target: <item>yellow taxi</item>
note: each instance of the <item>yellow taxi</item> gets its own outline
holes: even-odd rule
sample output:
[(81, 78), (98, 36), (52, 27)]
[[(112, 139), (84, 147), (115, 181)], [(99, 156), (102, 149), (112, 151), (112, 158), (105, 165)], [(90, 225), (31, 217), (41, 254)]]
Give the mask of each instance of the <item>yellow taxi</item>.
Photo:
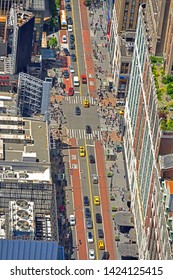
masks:
[(85, 99), (83, 102), (83, 104), (84, 108), (88, 108), (89, 106), (89, 101)]
[(96, 205), (100, 205), (100, 200), (99, 196), (94, 196), (94, 204)]
[(98, 249), (103, 250), (105, 249), (105, 244), (103, 240), (98, 240)]
[(120, 110), (119, 113), (120, 115), (124, 115), (124, 110)]
[(80, 146), (80, 155), (81, 157), (85, 157), (85, 153), (86, 154), (84, 146)]

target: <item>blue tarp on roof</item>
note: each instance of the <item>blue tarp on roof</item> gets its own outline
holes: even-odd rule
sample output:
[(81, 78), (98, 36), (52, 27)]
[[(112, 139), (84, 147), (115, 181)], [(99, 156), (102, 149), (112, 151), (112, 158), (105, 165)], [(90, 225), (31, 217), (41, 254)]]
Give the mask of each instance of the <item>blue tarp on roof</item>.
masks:
[(58, 246), (58, 242), (54, 241), (43, 241), (21, 240), (9, 240), (1, 239), (0, 242), (0, 260), (64, 260), (64, 249), (62, 246)]

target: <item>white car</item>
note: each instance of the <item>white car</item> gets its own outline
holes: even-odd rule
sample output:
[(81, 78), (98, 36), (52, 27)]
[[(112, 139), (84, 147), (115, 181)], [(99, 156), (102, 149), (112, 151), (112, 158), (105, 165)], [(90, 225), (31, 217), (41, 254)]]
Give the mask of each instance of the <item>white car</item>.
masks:
[(75, 226), (76, 222), (75, 216), (74, 215), (70, 215), (69, 218), (70, 226)]
[(72, 25), (68, 25), (68, 31), (71, 32), (73, 31), (73, 29)]
[(62, 41), (63, 43), (67, 43), (67, 36), (65, 35), (62, 36)]
[(89, 260), (95, 260), (95, 253), (94, 249), (89, 249)]
[(75, 71), (72, 65), (70, 65), (69, 68), (70, 72), (72, 73), (76, 72)]
[(88, 243), (93, 243), (94, 241), (94, 240), (93, 236), (91, 232), (88, 232), (87, 235), (87, 239)]

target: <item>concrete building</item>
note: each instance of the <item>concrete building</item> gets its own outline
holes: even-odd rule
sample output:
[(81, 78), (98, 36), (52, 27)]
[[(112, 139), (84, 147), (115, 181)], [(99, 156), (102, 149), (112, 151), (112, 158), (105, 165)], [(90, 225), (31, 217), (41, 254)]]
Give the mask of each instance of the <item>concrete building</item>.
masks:
[[(162, 67), (162, 60), (152, 57), (153, 52), (152, 41), (147, 40), (149, 36), (146, 13), (146, 4), (142, 4), (140, 7), (135, 39), (130, 79), (125, 111), (125, 133), (124, 137), (125, 151), (129, 181), (129, 185), (131, 192), (131, 205), (133, 210), (137, 235), (137, 241), (139, 249), (139, 258), (144, 259), (172, 259), (172, 241), (170, 233), (167, 229), (167, 219), (165, 215), (165, 208), (163, 191), (161, 190), (163, 182), (166, 178), (162, 177), (163, 169), (170, 168), (170, 160), (165, 161), (165, 165), (160, 165), (158, 159), (162, 150), (161, 145), (165, 146), (166, 140), (172, 139), (171, 127), (167, 127), (171, 117), (170, 106), (170, 98), (168, 102), (168, 96), (162, 95), (162, 100), (159, 94), (159, 89), (164, 85), (157, 80), (154, 70), (157, 66), (157, 71), (161, 71)], [(163, 102), (166, 106), (165, 115), (163, 113)], [(171, 143), (168, 148), (171, 150)]]
[(138, 16), (138, 12), (140, 3), (144, 3), (146, 1), (136, 0), (117, 0), (114, 4), (112, 17), (111, 21), (110, 44), (110, 61), (112, 68), (112, 74), (114, 82), (114, 91), (117, 97), (118, 98), (122, 98), (121, 102), (124, 102), (127, 95), (129, 82), (129, 77), (131, 68), (131, 64), (135, 34), (137, 20)]
[(127, 30), (131, 31), (135, 31), (136, 29), (136, 27), (138, 16), (139, 5), (145, 2), (145, 0), (116, 0), (114, 5), (117, 13), (118, 30), (118, 34), (120, 34), (122, 32), (126, 32)]
[(52, 86), (52, 80), (47, 78), (44, 81), (24, 73), (20, 73), (19, 75), (18, 86), (18, 114), (21, 116), (30, 116), (34, 115), (39, 114), (45, 115), (48, 114), (49, 106), (50, 91)]
[(28, 64), (31, 62), (32, 44), (33, 37), (34, 23), (35, 18), (34, 17), (32, 13), (26, 12), (24, 11), (11, 8), (10, 13), (8, 18), (7, 16), (7, 40), (8, 42), (7, 47), (8, 53), (7, 51), (8, 58), (6, 58), (6, 66), (8, 61), (9, 65), (9, 72), (6, 68), (6, 73), (14, 74), (26, 69)]
[[(47, 123), (43, 121), (1, 114), (0, 117), (0, 199), (0, 234), (3, 239), (18, 239), (25, 238), (43, 240), (58, 240), (57, 214), (55, 188), (52, 183), (50, 157), (49, 136), (49, 132)], [(32, 210), (33, 214), (28, 216), (27, 212)], [(17, 222), (21, 219), (20, 223)], [(32, 226), (33, 230), (29, 227)]]
[(165, 72), (170, 75), (173, 75), (173, 1), (171, 1), (171, 2), (168, 15), (167, 25), (165, 35), (165, 40), (163, 50), (165, 65)]
[(5, 15), (10, 11), (11, 7), (16, 7), (14, 6), (18, 7), (16, 6), (20, 7), (19, 6), (25, 7), (25, 4), (26, 0), (0, 0), (0, 15)]

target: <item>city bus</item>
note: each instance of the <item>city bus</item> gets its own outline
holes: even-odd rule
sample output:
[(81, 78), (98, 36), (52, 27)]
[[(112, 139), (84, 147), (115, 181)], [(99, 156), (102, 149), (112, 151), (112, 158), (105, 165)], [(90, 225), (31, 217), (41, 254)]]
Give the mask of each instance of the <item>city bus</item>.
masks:
[(67, 20), (66, 11), (64, 10), (60, 10), (60, 21), (61, 29), (66, 30), (67, 28)]

